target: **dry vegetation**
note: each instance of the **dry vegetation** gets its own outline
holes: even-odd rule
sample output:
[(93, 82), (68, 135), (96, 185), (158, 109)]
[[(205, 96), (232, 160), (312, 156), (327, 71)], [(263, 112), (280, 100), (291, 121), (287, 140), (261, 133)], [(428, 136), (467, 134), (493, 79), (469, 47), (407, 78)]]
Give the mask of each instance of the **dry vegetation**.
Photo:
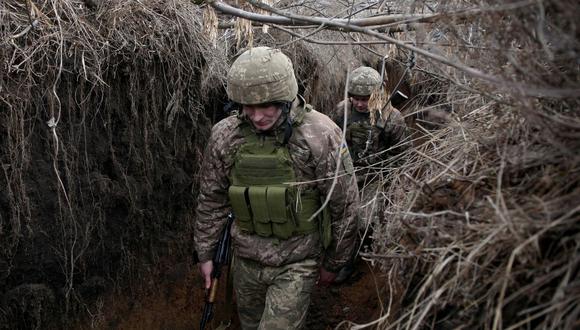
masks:
[[(572, 1), (527, 2), (379, 1), (352, 5), (338, 2), (330, 9), (312, 2), (291, 12), (297, 14), (345, 18), (345, 12), (363, 12), (353, 18), (376, 14), (378, 4), (384, 12), (412, 14), (444, 14), (431, 24), (411, 24), (407, 32), (395, 34), (397, 39), (431, 53), (433, 57), (417, 54), (409, 91), (414, 100), (404, 110), (413, 132), (412, 143), (416, 146), (401, 157), (374, 166), (382, 180), (383, 188), (376, 200), (386, 200), (384, 223), (375, 223), (373, 250), (364, 257), (383, 269), (390, 294), (385, 300), (383, 317), (364, 325), (343, 324), (357, 328), (375, 325), (382, 329), (460, 328), (465, 329), (516, 329), (520, 328), (571, 329), (580, 326), (579, 256), (580, 238), (580, 111), (579, 33), (575, 19), (580, 6)], [(360, 44), (372, 39), (372, 32), (400, 28), (394, 24), (356, 33), (311, 34), (312, 29), (293, 30), (295, 37), (326, 45), (349, 42), (345, 47), (379, 69), (382, 56), (389, 55), (391, 78), (388, 85), (394, 86), (412, 53), (407, 49)], [(451, 61), (451, 66), (436, 59), (437, 54)], [(338, 65), (334, 70), (343, 71), (348, 66)]]
[[(401, 33), (399, 23), (365, 28), (405, 42), (397, 47), (367, 43), (378, 39), (368, 34), (311, 28), (298, 29), (273, 25), (268, 32), (238, 23), (244, 34), (230, 29), (212, 30), (209, 23), (232, 23), (222, 15), (206, 15), (204, 31), (202, 8), (187, 1), (8, 1), (0, 2), (0, 312), (0, 328), (44, 328), (69, 322), (71, 317), (98, 315), (103, 291), (137, 289), (162, 259), (189, 260), (191, 248), (189, 221), (194, 204), (197, 164), (212, 121), (220, 117), (224, 99), (223, 86), (229, 58), (251, 43), (279, 46), (293, 59), (303, 94), (319, 109), (326, 113), (342, 95), (347, 70), (364, 63), (380, 68), (386, 54), (389, 73), (403, 72), (411, 51), (403, 46), (417, 47), (462, 65), (453, 67), (420, 53), (405, 85), (414, 100), (403, 110), (413, 131), (413, 147), (399, 159), (374, 166), (382, 177), (385, 223), (375, 223), (373, 249), (364, 257), (382, 268), (390, 295), (384, 297), (384, 316), (365, 326), (376, 325), (381, 329), (514, 329), (519, 328), (570, 329), (579, 327), (580, 195), (579, 31), (576, 23), (580, 5), (570, 0), (517, 2), (489, 1), (368, 1), (355, 6), (337, 1), (280, 1), (275, 5), (286, 12), (322, 17), (363, 17), (379, 13), (410, 14), (459, 13), (475, 8), (469, 16), (446, 14), (429, 23), (404, 25)], [(389, 74), (391, 87), (398, 75)]]
[(202, 34), (201, 9), (190, 2), (145, 1), (47, 1), (4, 1), (0, 4), (0, 206), (0, 328), (45, 328), (69, 322), (76, 315), (98, 315), (102, 294), (117, 289), (126, 291), (138, 289), (162, 258), (191, 261), (192, 247), (189, 219), (193, 208), (198, 160), (210, 127), (210, 117), (221, 110), (224, 78), (228, 65), (224, 54), (216, 51)]
[[(458, 24), (451, 18), (407, 34), (406, 38), (425, 48), (498, 77), (499, 82), (493, 84), (418, 56), (414, 87), (417, 99), (431, 97), (429, 106), (411, 106), (406, 113), (420, 112), (414, 126), (417, 139), (415, 148), (407, 152), (404, 165), (394, 168), (384, 163), (385, 197), (388, 201), (385, 217), (390, 220), (375, 228), (374, 251), (366, 257), (379, 264), (388, 275), (388, 285), (394, 289), (389, 304), (402, 307), (377, 321), (382, 329), (458, 328), (465, 329), (570, 329), (579, 327), (580, 299), (579, 283), (580, 213), (580, 162), (579, 61), (580, 41), (572, 13), (579, 13), (579, 5), (571, 1), (553, 1), (548, 3), (535, 3), (508, 14), (483, 11), (467, 23)], [(458, 10), (452, 1), (434, 8), (437, 12)]]

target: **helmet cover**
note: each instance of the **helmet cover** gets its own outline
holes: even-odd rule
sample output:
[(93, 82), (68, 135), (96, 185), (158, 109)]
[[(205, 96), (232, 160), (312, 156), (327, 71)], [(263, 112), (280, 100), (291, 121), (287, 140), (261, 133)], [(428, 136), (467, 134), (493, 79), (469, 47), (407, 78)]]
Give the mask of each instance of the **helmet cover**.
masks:
[(298, 87), (292, 63), (290, 59), (278, 49), (274, 49), (269, 47), (255, 47), (244, 52), (233, 63), (228, 73), (227, 80), (227, 94), (230, 100), (240, 104), (246, 104), (250, 105), (267, 103), (272, 102), (290, 102), (294, 100), (298, 91)]
[(381, 78), (379, 73), (374, 69), (370, 67), (365, 66), (361, 66), (351, 72), (348, 87), (348, 93), (352, 95), (361, 96), (367, 96), (372, 94), (381, 84)]

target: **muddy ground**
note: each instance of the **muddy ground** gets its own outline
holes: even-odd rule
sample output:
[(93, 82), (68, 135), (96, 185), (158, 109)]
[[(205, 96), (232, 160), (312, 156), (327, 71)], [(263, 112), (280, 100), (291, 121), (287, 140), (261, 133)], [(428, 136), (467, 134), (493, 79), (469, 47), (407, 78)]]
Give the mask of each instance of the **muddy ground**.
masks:
[[(120, 295), (110, 295), (102, 301), (100, 310), (93, 311), (93, 318), (78, 324), (78, 328), (140, 329), (198, 329), (201, 315), (203, 310), (204, 295), (199, 274), (196, 267), (190, 264), (183, 263), (176, 265), (166, 265), (164, 273), (159, 276), (157, 283), (144, 283), (151, 288), (130, 298)], [(365, 262), (358, 262), (356, 273), (342, 285), (335, 285), (325, 288), (320, 287), (315, 290), (305, 330), (334, 329), (343, 321), (351, 321), (357, 323), (367, 323), (380, 315), (380, 301), (377, 294), (383, 291), (379, 288), (383, 282), (380, 275)], [(216, 314), (208, 329), (213, 329), (226, 319), (224, 301), (224, 287), (222, 287), (216, 308)], [(234, 308), (230, 329), (235, 330), (241, 328)]]

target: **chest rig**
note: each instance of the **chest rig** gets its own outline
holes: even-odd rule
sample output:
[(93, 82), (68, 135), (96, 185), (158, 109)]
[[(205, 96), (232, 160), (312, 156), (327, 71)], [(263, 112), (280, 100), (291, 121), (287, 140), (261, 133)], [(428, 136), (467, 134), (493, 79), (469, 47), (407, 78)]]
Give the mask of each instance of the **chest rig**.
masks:
[(351, 110), (351, 116), (349, 116), (349, 122), (346, 131), (346, 141), (351, 149), (351, 155), (355, 164), (362, 158), (377, 151), (379, 143), (380, 134), (385, 126), (380, 123), (380, 119), (375, 125), (372, 125), (368, 116), (357, 120), (353, 120), (352, 109)]
[[(275, 237), (281, 239), (287, 239), (293, 236), (312, 233), (320, 229), (319, 216), (309, 222), (308, 220), (321, 206), (319, 190), (307, 190), (301, 191), (295, 184), (296, 178), (287, 144), (283, 143), (282, 138), (275, 135), (256, 134), (251, 128), (249, 123), (243, 122), (240, 127), (245, 140), (236, 153), (233, 167), (230, 174), (230, 187), (228, 193), (238, 226), (244, 232), (265, 237)], [(293, 125), (301, 124), (298, 122)]]

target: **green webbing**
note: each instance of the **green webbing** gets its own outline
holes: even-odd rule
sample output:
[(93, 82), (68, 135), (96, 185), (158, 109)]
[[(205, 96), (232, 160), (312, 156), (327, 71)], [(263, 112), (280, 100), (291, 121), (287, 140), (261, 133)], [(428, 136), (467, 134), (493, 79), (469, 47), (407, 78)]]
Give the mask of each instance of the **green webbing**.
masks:
[(270, 223), (270, 219), (268, 213), (268, 208), (267, 201), (266, 197), (267, 187), (249, 187), (249, 200), (253, 213), (254, 230), (257, 234), (261, 236), (268, 237), (272, 235), (272, 229)]
[(230, 186), (228, 193), (232, 207), (233, 207), (237, 218), (246, 221), (251, 220), (252, 217), (249, 209), (248, 209), (246, 197), (247, 187), (234, 186)]
[(286, 222), (288, 218), (287, 209), (287, 201), (286, 197), (287, 193), (287, 187), (278, 187), (270, 186), (267, 190), (267, 206), (270, 219), (273, 223), (282, 223)]
[[(272, 135), (259, 135), (252, 131), (248, 123), (242, 123), (240, 127), (244, 135), (245, 141), (240, 147), (235, 156), (234, 166), (230, 174), (231, 185), (229, 195), (232, 206), (239, 219), (238, 223), (243, 230), (266, 237), (274, 236), (285, 240), (297, 234), (308, 234), (319, 230), (319, 223), (318, 219), (307, 221), (316, 211), (320, 206), (320, 199), (317, 191), (306, 191), (297, 196), (296, 188), (288, 185), (296, 180), (291, 158), (287, 147), (278, 141), (279, 137)], [(301, 111), (302, 118), (305, 111)]]
[(254, 233), (254, 226), (253, 226), (251, 210), (248, 208), (247, 195), (248, 188), (239, 186), (230, 186), (228, 192), (229, 199), (233, 210), (236, 215), (236, 222), (241, 229), (246, 232), (250, 233)]
[(317, 211), (320, 206), (319, 195), (317, 192), (308, 191), (306, 192), (302, 192), (299, 199), (297, 204), (296, 202), (292, 207), (293, 211), (297, 224), (296, 233), (307, 233), (315, 231), (318, 229), (318, 222), (316, 218), (311, 221), (307, 220)]
[(294, 220), (291, 216), (287, 204), (287, 192), (288, 188), (284, 187), (276, 187), (272, 186), (268, 188), (267, 195), (268, 209), (272, 226), (272, 231), (275, 236), (282, 239), (288, 239), (294, 235), (296, 226)]

